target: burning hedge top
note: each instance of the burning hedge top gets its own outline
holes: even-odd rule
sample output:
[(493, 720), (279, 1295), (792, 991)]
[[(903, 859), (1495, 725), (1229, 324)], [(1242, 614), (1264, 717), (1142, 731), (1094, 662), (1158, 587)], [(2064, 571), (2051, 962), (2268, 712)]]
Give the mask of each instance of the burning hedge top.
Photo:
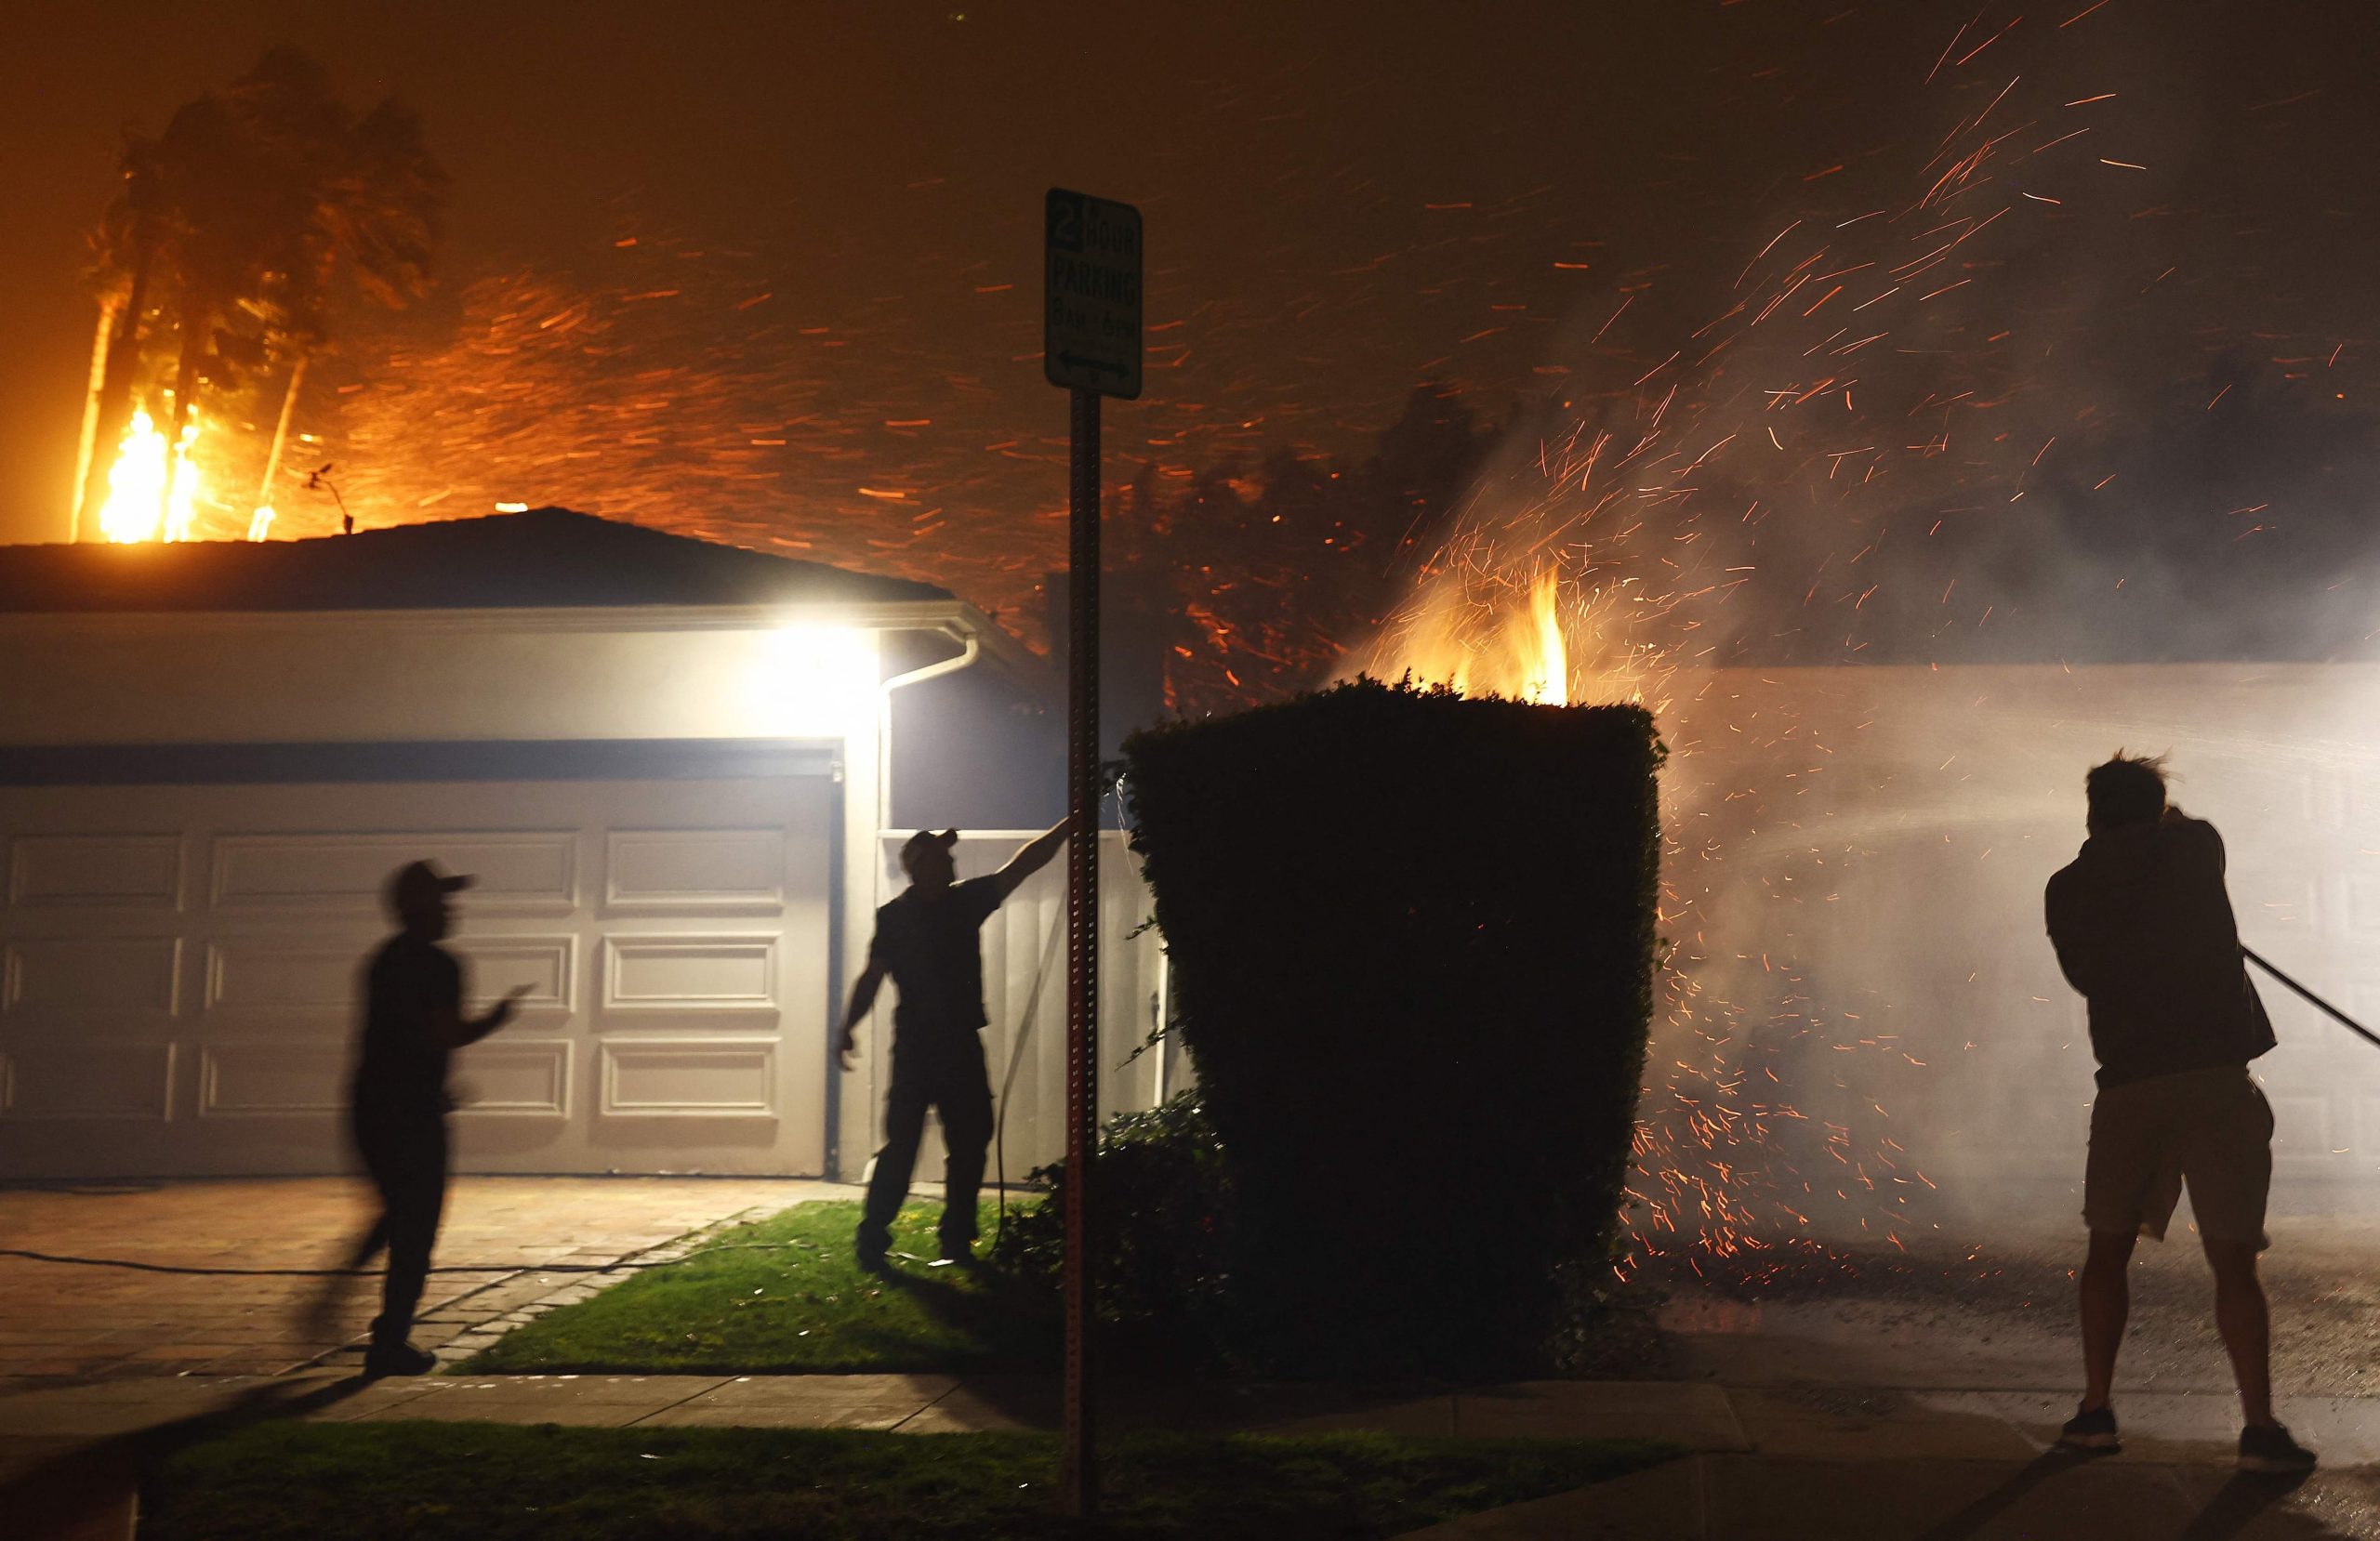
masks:
[(352, 534), (296, 541), (0, 547), (0, 612), (275, 611), (946, 601), (950, 591), (925, 584), (771, 556), (555, 507), (514, 514), (397, 526)]
[(1629, 1154), (1650, 1010), (1659, 855), (1655, 774), (1663, 754), (1648, 713), (1637, 706), (1553, 707), (1359, 679), (1274, 707), (1141, 732), (1128, 741), (1130, 808), (1174, 968), (1177, 1018), (1241, 1196), (1241, 1273), (1302, 1335), (1329, 1330), (1454, 1356), (1524, 1352), (1549, 1324), (1556, 1267), (1608, 1248)]

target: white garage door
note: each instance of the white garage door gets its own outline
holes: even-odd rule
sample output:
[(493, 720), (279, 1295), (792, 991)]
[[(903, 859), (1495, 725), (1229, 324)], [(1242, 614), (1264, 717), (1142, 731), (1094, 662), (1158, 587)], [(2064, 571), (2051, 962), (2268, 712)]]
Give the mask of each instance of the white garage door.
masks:
[(522, 984), (530, 990), (513, 1024), (458, 1058), (458, 1166), (514, 1172), (820, 1172), (826, 1144), (826, 1041), (840, 794), (823, 753), (722, 754), (682, 746), (407, 746), (392, 756), (426, 779), (344, 780), (375, 771), (370, 746), (213, 752), (213, 769), (245, 777), (199, 784), (0, 786), (0, 850), (7, 851), (7, 907), (0, 914), (0, 1177), (316, 1172), (346, 1166), (339, 1113), (352, 1049), (359, 968), (390, 931), (378, 893), (391, 870), (419, 856), (476, 876), (448, 944), (467, 962), (468, 1010)]

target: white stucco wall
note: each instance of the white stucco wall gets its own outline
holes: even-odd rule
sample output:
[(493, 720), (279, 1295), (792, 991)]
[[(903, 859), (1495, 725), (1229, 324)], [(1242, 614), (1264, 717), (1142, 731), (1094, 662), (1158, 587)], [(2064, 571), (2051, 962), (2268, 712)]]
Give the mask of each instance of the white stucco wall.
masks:
[[(2061, 978), (2044, 930), (2042, 887), (2084, 839), (2083, 772), (2114, 751), (2169, 755), (2175, 803), (2216, 823), (2228, 846), (2228, 885), (2244, 942), (2370, 1022), (2380, 1010), (2380, 666), (2208, 664), (2181, 665), (1727, 670), (1677, 678), (1659, 704), (1659, 726), (1673, 753), (1660, 781), (1667, 830), (1663, 931), (1678, 944), (1667, 1020), (1658, 1021), (1646, 1115), (1679, 1129), (1715, 1118), (1765, 1152), (1719, 1140), (1717, 1156), (1738, 1167), (1772, 1160), (1779, 1188), (1801, 1211), (1871, 1218), (1906, 1194), (1910, 1214), (1990, 1213), (2005, 1203), (2062, 1221), (2078, 1203), (2093, 1068), (2082, 1004)], [(2278, 1115), (2274, 1205), (2282, 1211), (2369, 1205), (2380, 1160), (2380, 1066), (2375, 1051), (2257, 976), (2281, 1046), (2255, 1064)]]
[(614, 610), (216, 614), (20, 615), (0, 617), (0, 646), (22, 665), (0, 679), (0, 744), (339, 742), (431, 739), (872, 737), (878, 648), (873, 633), (834, 626), (831, 617)]

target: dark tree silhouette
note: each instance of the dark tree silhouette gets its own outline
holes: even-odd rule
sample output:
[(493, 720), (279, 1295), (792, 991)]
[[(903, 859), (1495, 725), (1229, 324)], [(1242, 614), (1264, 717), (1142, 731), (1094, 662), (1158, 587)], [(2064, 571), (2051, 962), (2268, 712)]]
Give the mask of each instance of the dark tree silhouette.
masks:
[(1424, 387), (1412, 392), (1400, 417), (1382, 431), (1368, 458), (1348, 462), (1283, 447), (1254, 465), (1234, 462), (1210, 467), (1169, 493), (1153, 474), (1139, 478), (1119, 498), (1112, 567), (1118, 613), (1151, 617), (1143, 643), (1165, 652), (1165, 705), (1181, 713), (1289, 693), (1312, 683), (1316, 663), (1378, 626), (1412, 580), (1415, 565), (1472, 484), (1502, 432), (1481, 422), (1461, 398), (1444, 388)]

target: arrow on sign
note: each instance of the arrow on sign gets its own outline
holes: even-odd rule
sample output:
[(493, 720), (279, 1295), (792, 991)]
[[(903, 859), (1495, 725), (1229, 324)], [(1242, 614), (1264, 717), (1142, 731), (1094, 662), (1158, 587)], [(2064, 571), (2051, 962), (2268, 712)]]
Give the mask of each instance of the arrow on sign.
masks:
[(1084, 358), (1066, 350), (1059, 355), (1059, 362), (1067, 367), (1086, 369), (1120, 375), (1128, 374), (1127, 365), (1108, 361)]

